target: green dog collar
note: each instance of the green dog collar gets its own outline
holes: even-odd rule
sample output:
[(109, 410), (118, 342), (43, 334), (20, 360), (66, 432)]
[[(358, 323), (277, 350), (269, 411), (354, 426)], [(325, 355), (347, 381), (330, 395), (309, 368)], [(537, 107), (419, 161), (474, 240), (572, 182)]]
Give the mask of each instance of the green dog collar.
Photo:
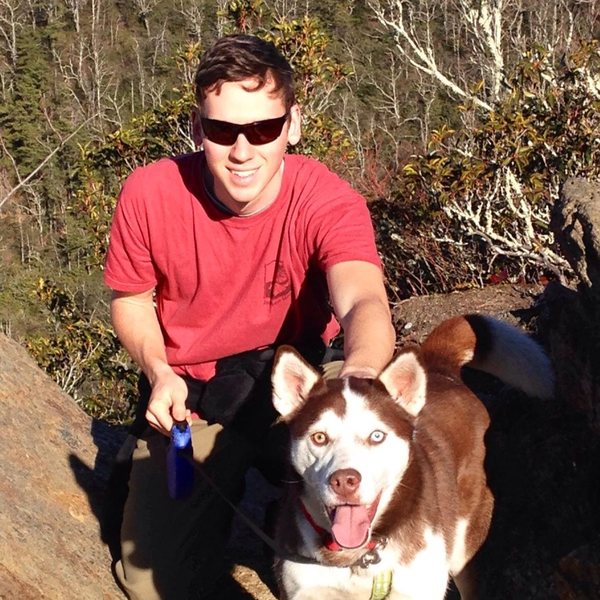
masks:
[(393, 573), (392, 569), (387, 571), (383, 571), (374, 576), (373, 580), (372, 592), (369, 600), (385, 600), (389, 595), (392, 589), (392, 583)]

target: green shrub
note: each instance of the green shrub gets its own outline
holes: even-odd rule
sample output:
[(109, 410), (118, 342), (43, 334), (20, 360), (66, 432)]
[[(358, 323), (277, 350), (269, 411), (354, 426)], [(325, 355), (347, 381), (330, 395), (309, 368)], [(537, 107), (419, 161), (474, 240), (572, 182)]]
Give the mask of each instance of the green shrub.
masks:
[(35, 334), (28, 338), (26, 346), (42, 368), (92, 416), (111, 422), (122, 423), (129, 421), (133, 414), (137, 376), (136, 370), (132, 368), (114, 333), (106, 323), (106, 319), (100, 318), (91, 310), (85, 307), (73, 292), (45, 279), (40, 279), (36, 291), (37, 296), (47, 309), (50, 332), (46, 334)]

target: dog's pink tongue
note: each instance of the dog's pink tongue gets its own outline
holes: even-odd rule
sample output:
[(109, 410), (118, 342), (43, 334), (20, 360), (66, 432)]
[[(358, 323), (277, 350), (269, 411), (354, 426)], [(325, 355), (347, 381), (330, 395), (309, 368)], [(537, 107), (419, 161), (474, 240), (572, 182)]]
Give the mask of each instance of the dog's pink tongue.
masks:
[(339, 545), (345, 548), (357, 548), (366, 542), (368, 537), (370, 523), (366, 507), (358, 505), (340, 505), (335, 510), (333, 518), (332, 533), (335, 540)]

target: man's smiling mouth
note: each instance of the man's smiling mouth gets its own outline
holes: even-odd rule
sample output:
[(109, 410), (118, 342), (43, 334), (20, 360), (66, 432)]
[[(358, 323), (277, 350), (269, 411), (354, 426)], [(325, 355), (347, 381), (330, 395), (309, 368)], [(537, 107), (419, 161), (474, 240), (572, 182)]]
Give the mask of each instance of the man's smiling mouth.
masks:
[(259, 169), (257, 169), (242, 171), (237, 170), (229, 169), (230, 173), (235, 177), (241, 179), (248, 179), (252, 177), (258, 170)]

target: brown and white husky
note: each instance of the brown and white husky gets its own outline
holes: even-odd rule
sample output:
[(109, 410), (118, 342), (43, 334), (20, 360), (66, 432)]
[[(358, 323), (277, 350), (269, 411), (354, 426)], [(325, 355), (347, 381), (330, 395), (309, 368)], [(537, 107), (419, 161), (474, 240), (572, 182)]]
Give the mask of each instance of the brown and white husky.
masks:
[(475, 581), (467, 566), (487, 537), (494, 500), (486, 482), (484, 435), (490, 422), (485, 407), (461, 380), (461, 367), (467, 365), (489, 373), (532, 396), (550, 397), (554, 391), (551, 364), (539, 345), (515, 327), (486, 316), (468, 315), (446, 320), (431, 333), (421, 347), (403, 350), (374, 380), (351, 377), (325, 380), (289, 346), (278, 350), (272, 375), (274, 405), (290, 429), (290, 462), (294, 473), (281, 510), (277, 539), (283, 554), (275, 562), (282, 600), (444, 599), (450, 575), (454, 578), (462, 597), (476, 597)]

